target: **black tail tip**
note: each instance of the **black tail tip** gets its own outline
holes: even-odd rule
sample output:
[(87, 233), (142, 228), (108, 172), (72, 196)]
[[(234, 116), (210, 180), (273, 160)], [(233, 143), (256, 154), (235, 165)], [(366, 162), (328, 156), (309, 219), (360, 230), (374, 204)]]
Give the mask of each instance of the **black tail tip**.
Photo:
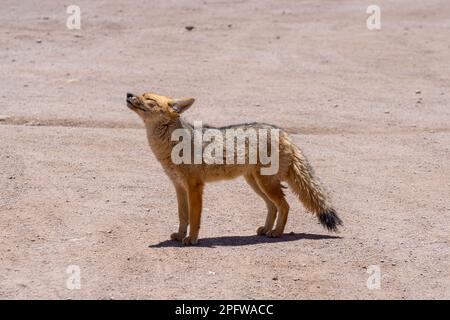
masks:
[(322, 225), (330, 231), (337, 232), (338, 228), (338, 226), (342, 226), (343, 224), (342, 220), (340, 219), (334, 209), (330, 209), (330, 210), (324, 212), (319, 215), (319, 220)]

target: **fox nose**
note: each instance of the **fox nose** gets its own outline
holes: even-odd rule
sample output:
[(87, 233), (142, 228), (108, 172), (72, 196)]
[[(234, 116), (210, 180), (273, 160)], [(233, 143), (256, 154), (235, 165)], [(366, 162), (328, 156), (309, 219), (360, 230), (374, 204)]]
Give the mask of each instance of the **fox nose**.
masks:
[(135, 96), (131, 93), (127, 93), (127, 99), (130, 99), (134, 97)]

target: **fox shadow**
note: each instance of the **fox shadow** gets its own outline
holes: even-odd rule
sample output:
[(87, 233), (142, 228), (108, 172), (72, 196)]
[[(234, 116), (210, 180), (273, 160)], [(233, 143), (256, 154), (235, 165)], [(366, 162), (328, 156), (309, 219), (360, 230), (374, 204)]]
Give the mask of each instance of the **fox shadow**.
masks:
[[(255, 235), (245, 236), (227, 236), (219, 237), (201, 238), (195, 247), (202, 247), (213, 248), (219, 246), (244, 246), (268, 243), (272, 243), (287, 242), (303, 240), (315, 240), (338, 239), (342, 239), (342, 237), (329, 235), (325, 235), (302, 233), (288, 233), (279, 238), (271, 238), (264, 236)], [(185, 247), (178, 241), (170, 240), (166, 240), (157, 244), (149, 245), (149, 248), (181, 247)]]

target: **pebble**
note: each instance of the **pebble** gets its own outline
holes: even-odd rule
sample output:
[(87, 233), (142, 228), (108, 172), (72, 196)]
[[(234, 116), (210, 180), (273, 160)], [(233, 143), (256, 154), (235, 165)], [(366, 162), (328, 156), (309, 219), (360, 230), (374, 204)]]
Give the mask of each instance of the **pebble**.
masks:
[(189, 31), (192, 31), (194, 28), (194, 26), (188, 25), (189, 26), (185, 26), (185, 29)]

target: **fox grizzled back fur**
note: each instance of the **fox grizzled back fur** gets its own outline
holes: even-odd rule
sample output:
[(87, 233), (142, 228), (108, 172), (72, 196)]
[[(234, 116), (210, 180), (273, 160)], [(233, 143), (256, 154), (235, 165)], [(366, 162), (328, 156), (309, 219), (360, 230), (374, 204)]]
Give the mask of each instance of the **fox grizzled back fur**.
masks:
[[(214, 129), (214, 133), (220, 137), (225, 136), (230, 129), (237, 129), (244, 133), (249, 129), (268, 132), (271, 138), (266, 141), (261, 136), (257, 137), (258, 146), (264, 145), (273, 153), (275, 145), (278, 152), (277, 165), (277, 170), (274, 174), (266, 175), (262, 173), (268, 166), (261, 161), (238, 163), (227, 163), (225, 156), (229, 150), (235, 152), (235, 144), (231, 147), (225, 146), (222, 155), (216, 156), (217, 163), (184, 161), (180, 163), (174, 160), (173, 152), (179, 142), (173, 140), (173, 135), (180, 130), (185, 133), (189, 144), (194, 147), (188, 149), (194, 151), (196, 130), (193, 126), (182, 119), (180, 115), (188, 109), (194, 102), (194, 98), (174, 99), (152, 93), (145, 93), (139, 96), (127, 93), (127, 106), (141, 117), (145, 124), (150, 147), (175, 187), (178, 202), (179, 226), (178, 231), (171, 235), (171, 239), (179, 241), (186, 245), (192, 245), (197, 243), (201, 217), (203, 188), (205, 183), (223, 179), (228, 179), (243, 176), (252, 189), (265, 201), (267, 208), (267, 214), (265, 224), (257, 229), (257, 234), (272, 237), (279, 237), (283, 234), (287, 220), (289, 207), (284, 195), (282, 182), (285, 180), (306, 208), (317, 216), (321, 224), (329, 230), (335, 231), (342, 222), (326, 195), (306, 158), (301, 151), (291, 140), (288, 134), (276, 126), (260, 123), (250, 123), (218, 128), (207, 126), (201, 130)], [(251, 157), (249, 140), (245, 139), (244, 159), (248, 161)], [(192, 160), (193, 154), (184, 159)], [(277, 134), (275, 139), (273, 133)]]

